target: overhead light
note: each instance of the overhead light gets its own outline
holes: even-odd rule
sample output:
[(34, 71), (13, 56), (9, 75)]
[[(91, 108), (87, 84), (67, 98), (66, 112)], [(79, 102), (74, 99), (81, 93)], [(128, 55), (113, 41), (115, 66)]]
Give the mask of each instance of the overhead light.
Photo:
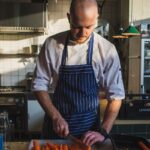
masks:
[(125, 35), (122, 35), (123, 31), (122, 24), (122, 2), (120, 3), (121, 5), (121, 15), (120, 13), (121, 19), (121, 23), (120, 27), (118, 31), (115, 35), (111, 36), (115, 39), (127, 39), (129, 37)]
[(132, 22), (131, 24), (122, 34), (122, 35), (127, 36), (140, 36), (141, 34), (140, 33), (134, 25)]
[(134, 25), (133, 22), (133, 0), (131, 2), (131, 23), (127, 29), (122, 33), (122, 35), (131, 36), (140, 36), (141, 34), (140, 33)]

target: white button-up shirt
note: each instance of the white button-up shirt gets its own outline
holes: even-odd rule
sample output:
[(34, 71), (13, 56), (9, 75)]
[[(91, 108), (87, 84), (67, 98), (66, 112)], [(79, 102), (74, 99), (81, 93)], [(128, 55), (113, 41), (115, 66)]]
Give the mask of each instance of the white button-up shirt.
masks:
[[(95, 76), (97, 82), (100, 86), (100, 90), (102, 88), (104, 89), (106, 93), (107, 99), (124, 99), (125, 96), (123, 83), (122, 78), (120, 63), (119, 59), (115, 46), (111, 43), (96, 33), (94, 33), (94, 41), (92, 61), (92, 65), (94, 70)], [(62, 55), (68, 31), (67, 32), (63, 32), (53, 36), (47, 38), (42, 48), (38, 58), (34, 74), (33, 85), (33, 91), (48, 91), (50, 82), (52, 82), (55, 89), (57, 82), (59, 78), (59, 70), (61, 63)], [(84, 43), (80, 44), (75, 44), (73, 41), (69, 40), (67, 48), (68, 48), (68, 54), (66, 58), (66, 65), (77, 65), (86, 64), (87, 58), (87, 52), (89, 44), (89, 37)]]

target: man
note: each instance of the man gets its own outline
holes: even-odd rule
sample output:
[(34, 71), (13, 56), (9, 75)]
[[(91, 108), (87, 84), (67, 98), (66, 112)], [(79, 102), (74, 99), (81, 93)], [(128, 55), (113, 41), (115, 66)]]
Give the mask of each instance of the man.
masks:
[[(120, 68), (120, 64), (118, 56), (114, 46), (99, 35), (93, 32), (98, 17), (97, 0), (72, 0), (70, 10), (70, 14), (68, 14), (68, 18), (70, 25), (70, 31), (65, 32), (49, 37), (45, 42), (38, 58), (37, 65), (35, 71), (35, 77), (33, 81), (33, 90), (39, 102), (45, 111), (46, 113), (44, 122), (43, 133), (45, 138), (55, 138), (66, 137), (69, 133), (77, 137), (82, 137), (83, 142), (87, 145), (91, 145), (96, 142), (103, 142), (105, 138), (106, 132), (109, 133), (118, 113), (121, 103), (121, 101), (124, 97), (124, 91)], [(108, 101), (108, 103), (104, 117), (101, 126), (102, 130), (99, 132), (100, 127), (99, 123), (98, 98), (98, 94), (101, 87), (105, 89)], [(48, 90), (48, 85), (52, 79), (55, 87), (54, 95), (52, 99), (49, 97)]]

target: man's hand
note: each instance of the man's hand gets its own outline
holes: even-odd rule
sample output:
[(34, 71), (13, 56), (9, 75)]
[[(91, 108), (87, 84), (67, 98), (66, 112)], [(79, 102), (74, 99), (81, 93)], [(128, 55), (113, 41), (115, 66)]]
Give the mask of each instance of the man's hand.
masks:
[(58, 118), (53, 120), (53, 129), (58, 135), (62, 137), (66, 137), (69, 133), (68, 123), (61, 117)]
[(89, 146), (90, 146), (97, 142), (103, 142), (105, 138), (105, 137), (98, 132), (93, 131), (89, 131), (85, 133), (83, 137), (83, 143)]

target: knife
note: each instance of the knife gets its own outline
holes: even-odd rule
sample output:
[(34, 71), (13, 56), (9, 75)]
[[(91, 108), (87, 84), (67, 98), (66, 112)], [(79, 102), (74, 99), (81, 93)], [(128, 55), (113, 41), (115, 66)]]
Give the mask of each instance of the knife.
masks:
[(72, 142), (78, 145), (82, 148), (88, 148), (88, 146), (84, 144), (81, 140), (70, 134), (67, 136), (67, 139), (71, 140)]

